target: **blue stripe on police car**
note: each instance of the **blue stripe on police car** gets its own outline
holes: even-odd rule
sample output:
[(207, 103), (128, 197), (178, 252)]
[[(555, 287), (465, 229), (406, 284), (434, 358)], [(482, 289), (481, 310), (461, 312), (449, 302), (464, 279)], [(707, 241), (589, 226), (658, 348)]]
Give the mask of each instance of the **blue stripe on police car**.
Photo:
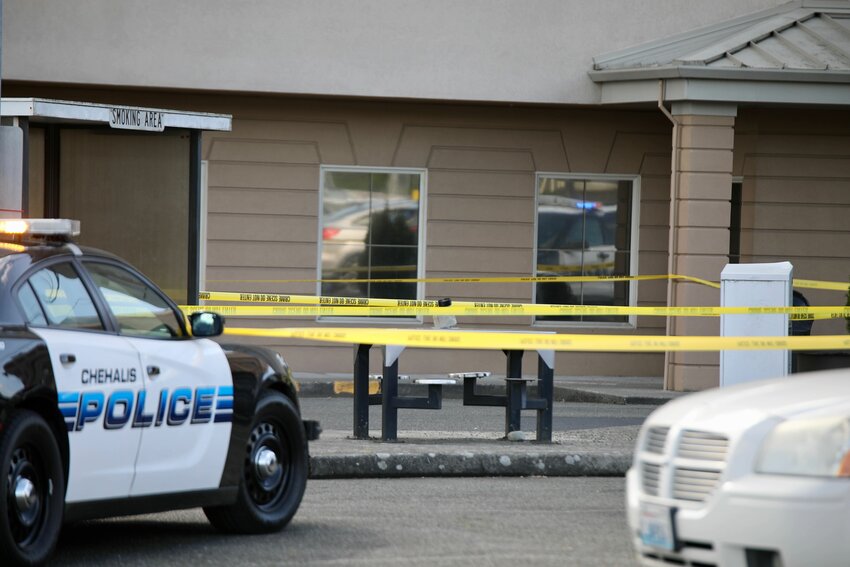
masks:
[(68, 431), (82, 431), (86, 425), (100, 421), (105, 430), (120, 430), (130, 423), (133, 428), (160, 427), (164, 422), (168, 426), (179, 426), (185, 423), (195, 424), (232, 422), (233, 386), (212, 387), (206, 386), (194, 389), (186, 387), (177, 388), (170, 392), (166, 389), (161, 390), (155, 408), (146, 408), (147, 391), (117, 390), (112, 392), (107, 399), (103, 391), (67, 392), (58, 392), (58, 404)]

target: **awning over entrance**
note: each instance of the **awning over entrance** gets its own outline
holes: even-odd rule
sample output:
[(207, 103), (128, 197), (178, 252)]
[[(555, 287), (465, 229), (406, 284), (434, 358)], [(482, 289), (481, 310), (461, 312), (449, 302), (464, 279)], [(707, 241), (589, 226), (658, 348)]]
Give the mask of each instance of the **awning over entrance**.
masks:
[(100, 124), (119, 129), (150, 131), (161, 131), (166, 128), (178, 128), (200, 130), (231, 131), (232, 119), (230, 115), (112, 105), (33, 98), (3, 98), (0, 102), (0, 116), (15, 117), (25, 117), (36, 122), (58, 122), (84, 124)]
[(3, 98), (0, 104), (3, 126), (0, 130), (0, 216), (72, 218), (82, 222), (79, 243), (110, 250), (136, 265), (178, 301), (196, 301), (202, 271), (205, 185), (201, 153), (202, 131), (231, 131), (231, 115), (32, 98)]
[(622, 51), (595, 57), (590, 77), (602, 86), (601, 102), (610, 104), (652, 102), (659, 98), (659, 79), (664, 81), (664, 99), (669, 102), (694, 101), (740, 103), (764, 103), (850, 106), (850, 4), (846, 1), (821, 1), (816, 2), (804, 1), (791, 2), (782, 6)]

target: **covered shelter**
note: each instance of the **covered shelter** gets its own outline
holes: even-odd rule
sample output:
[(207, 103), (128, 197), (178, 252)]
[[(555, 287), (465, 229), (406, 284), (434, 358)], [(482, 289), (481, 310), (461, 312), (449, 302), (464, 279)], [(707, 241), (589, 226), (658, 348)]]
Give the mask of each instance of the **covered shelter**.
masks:
[(1, 207), (5, 216), (68, 218), (81, 220), (80, 243), (110, 250), (127, 259), (149, 275), (175, 299), (184, 302), (197, 300), (199, 273), (203, 268), (202, 234), (205, 228), (204, 175), (201, 160), (201, 136), (203, 131), (230, 131), (231, 115), (35, 98), (4, 98), (0, 104), (4, 125), (18, 128), (23, 141), (20, 158), (20, 185), (4, 192)]
[[(595, 58), (590, 76), (601, 88), (601, 104), (613, 107), (644, 107), (655, 104), (673, 123), (672, 138), (668, 255), (668, 272), (716, 279), (727, 261), (763, 262), (789, 260), (804, 277), (846, 281), (850, 236), (847, 219), (850, 203), (846, 180), (850, 171), (850, 113), (850, 4), (845, 1), (799, 1)], [(668, 354), (665, 366), (666, 387), (689, 390), (717, 385), (717, 353)], [(716, 292), (696, 285), (670, 281), (667, 299), (669, 306), (717, 304)], [(669, 335), (718, 334), (718, 321), (671, 317), (666, 327)], [(813, 293), (814, 303), (835, 304), (835, 296)]]

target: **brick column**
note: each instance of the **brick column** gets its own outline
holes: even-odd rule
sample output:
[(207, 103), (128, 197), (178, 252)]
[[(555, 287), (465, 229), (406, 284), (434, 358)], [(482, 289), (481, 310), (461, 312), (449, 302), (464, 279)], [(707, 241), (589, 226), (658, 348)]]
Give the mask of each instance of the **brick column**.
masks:
[[(734, 138), (734, 122), (737, 108), (733, 105), (702, 103), (674, 103), (672, 113), (679, 126), (674, 128), (669, 251), (669, 267), (673, 273), (718, 281), (723, 267), (728, 263), (730, 208)], [(683, 391), (706, 389), (719, 385), (719, 353), (684, 352), (667, 354), (665, 370), (665, 388)], [(672, 306), (719, 306), (719, 291), (702, 285), (671, 280), (668, 289), (668, 304)], [(668, 335), (719, 335), (719, 318), (673, 317), (668, 320)]]

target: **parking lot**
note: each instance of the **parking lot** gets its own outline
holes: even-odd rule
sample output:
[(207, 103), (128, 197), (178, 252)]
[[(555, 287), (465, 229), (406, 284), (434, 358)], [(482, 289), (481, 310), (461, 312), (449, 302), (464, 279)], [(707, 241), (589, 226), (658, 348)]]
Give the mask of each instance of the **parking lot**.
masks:
[(511, 566), (527, 564), (538, 566), (628, 566), (634, 564), (624, 521), (624, 490), (622, 478), (537, 478), (444, 478), (311, 481), (301, 508), (290, 526), (283, 532), (259, 536), (225, 536), (214, 531), (199, 510), (81, 523), (65, 529), (52, 564), (61, 567), (119, 563), (124, 566), (195, 565), (225, 566), (236, 565), (384, 565)]

